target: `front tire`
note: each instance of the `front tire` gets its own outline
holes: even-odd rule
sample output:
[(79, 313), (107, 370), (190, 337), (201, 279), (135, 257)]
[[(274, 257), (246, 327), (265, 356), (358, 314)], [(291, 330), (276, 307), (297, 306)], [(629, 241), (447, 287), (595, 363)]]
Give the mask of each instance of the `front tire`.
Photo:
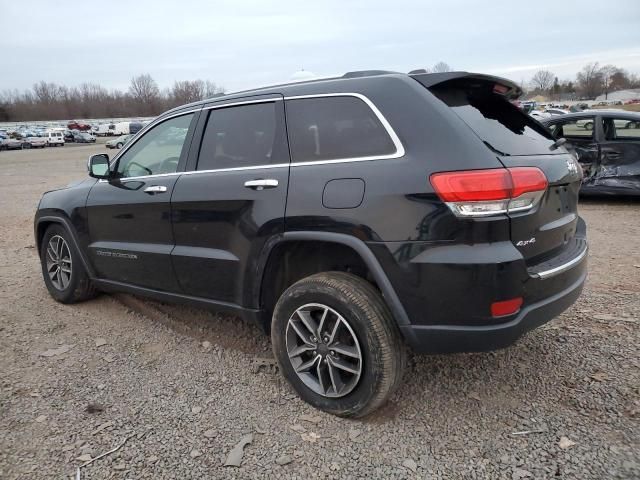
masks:
[(60, 225), (55, 224), (48, 227), (41, 243), (40, 254), (43, 277), (47, 288), (51, 296), (58, 302), (67, 304), (83, 301), (95, 296), (95, 290), (82, 263), (80, 256), (67, 230)]
[(406, 361), (406, 351), (396, 324), (379, 292), (369, 282), (352, 274), (341, 272), (327, 272), (313, 275), (299, 281), (287, 289), (278, 300), (274, 310), (271, 333), (273, 349), (281, 372), (303, 400), (320, 410), (343, 417), (362, 417), (383, 405), (400, 384)]

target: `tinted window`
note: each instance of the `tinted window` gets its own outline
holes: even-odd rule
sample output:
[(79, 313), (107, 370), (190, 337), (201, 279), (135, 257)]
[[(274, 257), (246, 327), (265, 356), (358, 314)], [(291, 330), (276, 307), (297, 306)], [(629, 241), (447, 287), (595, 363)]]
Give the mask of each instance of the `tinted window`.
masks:
[(215, 109), (211, 110), (208, 119), (201, 146), (197, 169), (206, 170), (265, 165), (283, 161), (282, 153), (278, 149), (279, 142), (275, 141), (277, 137), (277, 111), (275, 102), (271, 103), (262, 103)]
[(585, 117), (587, 118), (574, 119), (556, 124), (550, 127), (551, 130), (556, 138), (592, 139), (594, 126), (595, 124), (594, 117)]
[(640, 120), (636, 120), (615, 118), (605, 118), (603, 124), (606, 140), (640, 140)]
[(189, 114), (164, 121), (147, 132), (137, 141), (119, 158), (117, 170), (121, 177), (133, 177), (176, 172), (193, 114)]
[(454, 87), (433, 87), (429, 89), (445, 103), (491, 148), (496, 152), (510, 155), (551, 154), (549, 147), (554, 141), (548, 132), (532, 118), (524, 113), (500, 95), (492, 93), (492, 85), (467, 86), (462, 84)]
[(357, 97), (343, 97), (326, 97), (288, 100), (286, 104), (288, 133), (291, 152), (293, 162), (299, 162), (389, 155), (397, 151), (388, 133), (375, 114), (367, 104)]

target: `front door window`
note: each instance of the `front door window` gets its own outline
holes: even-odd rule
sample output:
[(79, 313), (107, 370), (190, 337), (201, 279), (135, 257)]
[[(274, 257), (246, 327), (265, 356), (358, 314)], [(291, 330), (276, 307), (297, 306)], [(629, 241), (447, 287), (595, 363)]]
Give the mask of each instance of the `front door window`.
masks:
[(116, 171), (119, 178), (125, 178), (173, 173), (177, 171), (179, 161), (183, 151), (188, 130), (194, 114), (187, 114), (167, 120), (159, 124), (146, 133), (128, 149), (124, 153), (119, 159)]

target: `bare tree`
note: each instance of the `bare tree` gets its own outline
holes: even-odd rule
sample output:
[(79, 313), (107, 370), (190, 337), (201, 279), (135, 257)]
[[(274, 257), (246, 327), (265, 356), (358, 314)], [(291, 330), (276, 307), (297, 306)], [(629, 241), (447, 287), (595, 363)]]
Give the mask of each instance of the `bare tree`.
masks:
[(154, 79), (148, 74), (144, 74), (132, 78), (129, 89), (129, 93), (133, 100), (138, 104), (141, 109), (141, 113), (145, 115), (152, 114), (157, 110), (157, 106), (159, 103), (160, 91)]
[(583, 96), (589, 98), (595, 98), (600, 93), (602, 85), (602, 73), (598, 62), (586, 64), (576, 77), (579, 88)]
[(452, 68), (446, 63), (442, 61), (440, 61), (433, 66), (432, 72), (435, 73), (441, 73), (448, 72), (452, 71)]
[(624, 89), (630, 88), (631, 82), (629, 75), (625, 70), (621, 69), (617, 69), (617, 71), (610, 76), (609, 82), (609, 86), (611, 91), (619, 90)]
[(179, 105), (193, 102), (201, 100), (204, 98), (205, 88), (205, 83), (201, 80), (192, 81), (186, 80), (184, 81), (176, 81), (173, 86), (170, 93), (171, 100), (175, 105)]
[(225, 92), (224, 88), (209, 80), (205, 81), (205, 98), (210, 98), (219, 96), (224, 94)]
[(46, 104), (50, 104), (58, 99), (59, 92), (59, 88), (55, 83), (49, 83), (42, 81), (33, 86), (34, 93), (36, 98), (41, 102)]
[(611, 88), (613, 76), (619, 71), (619, 68), (609, 64), (604, 66), (600, 69), (602, 81), (602, 87), (604, 91), (606, 100), (608, 98), (608, 94)]
[(553, 87), (555, 76), (552, 72), (545, 70), (538, 70), (534, 75), (531, 80), (532, 86), (534, 90), (538, 90), (540, 92), (547, 92)]

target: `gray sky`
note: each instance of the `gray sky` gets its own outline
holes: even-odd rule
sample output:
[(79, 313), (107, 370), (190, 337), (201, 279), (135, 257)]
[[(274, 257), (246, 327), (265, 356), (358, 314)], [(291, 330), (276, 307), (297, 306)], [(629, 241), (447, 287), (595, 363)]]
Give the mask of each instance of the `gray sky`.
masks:
[(502, 75), (518, 82), (529, 79), (538, 68), (551, 70), (561, 79), (570, 79), (584, 64), (594, 61), (613, 64), (640, 74), (640, 0), (488, 1), (425, 0), (313, 1), (302, 0), (244, 1), (140, 0), (79, 2), (71, 4), (41, 0), (29, 0), (27, 9), (20, 1), (5, 1), (0, 10), (0, 89), (28, 88), (41, 79), (71, 86), (93, 81), (109, 88), (127, 88), (132, 76), (149, 72), (163, 89), (177, 80), (207, 78), (232, 91), (286, 81), (301, 68), (323, 76), (364, 69), (386, 69), (406, 72), (414, 68), (428, 67), (441, 60), (457, 69)]

